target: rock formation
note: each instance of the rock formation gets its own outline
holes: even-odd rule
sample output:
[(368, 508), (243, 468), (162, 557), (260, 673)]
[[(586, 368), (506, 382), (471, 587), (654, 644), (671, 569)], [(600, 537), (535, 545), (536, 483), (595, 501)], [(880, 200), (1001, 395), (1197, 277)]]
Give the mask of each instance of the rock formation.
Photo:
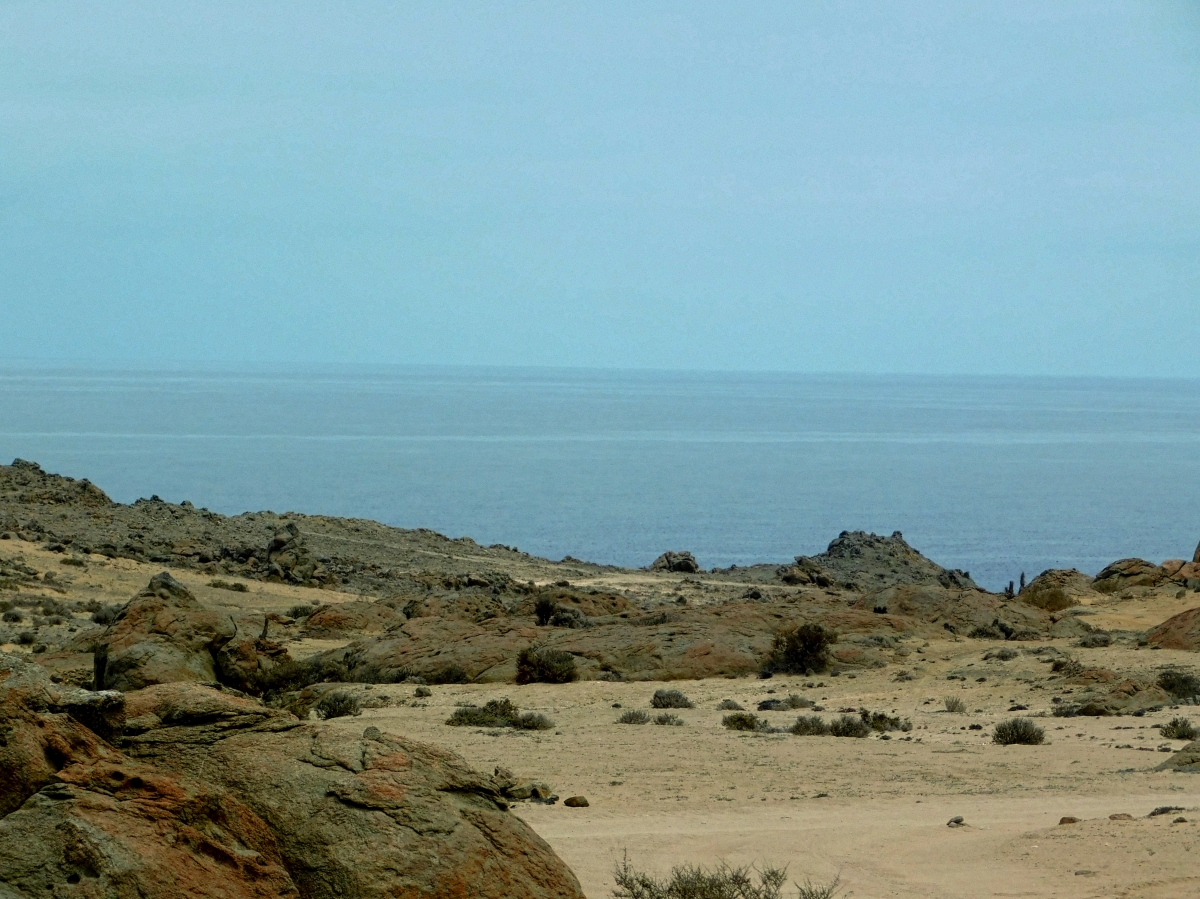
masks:
[[(42, 669), (15, 657), (0, 655), (0, 882), (0, 896), (30, 899), (68, 895), (87, 897), (301, 897), (305, 899), (389, 897), (583, 897), (576, 879), (544, 842), (508, 810), (499, 783), (470, 769), (453, 754), (369, 728), (359, 738), (342, 726), (306, 723), (253, 701), (193, 683), (162, 684), (126, 694), (65, 690), (52, 683)], [(80, 722), (89, 718), (112, 733), (110, 743)]]
[(650, 566), (650, 570), (686, 573), (699, 573), (700, 568), (691, 552), (676, 552), (668, 551), (659, 556)]
[(795, 565), (781, 570), (781, 577), (786, 577), (789, 573), (808, 574), (813, 582), (822, 586), (817, 575), (853, 590), (868, 591), (897, 585), (934, 586), (961, 589), (977, 587), (966, 571), (944, 569), (909, 546), (898, 530), (887, 538), (860, 531), (844, 531), (831, 542), (825, 552), (812, 557), (796, 556)]
[(1152, 646), (1168, 649), (1200, 651), (1200, 607), (1195, 607), (1175, 615), (1146, 632), (1145, 639)]

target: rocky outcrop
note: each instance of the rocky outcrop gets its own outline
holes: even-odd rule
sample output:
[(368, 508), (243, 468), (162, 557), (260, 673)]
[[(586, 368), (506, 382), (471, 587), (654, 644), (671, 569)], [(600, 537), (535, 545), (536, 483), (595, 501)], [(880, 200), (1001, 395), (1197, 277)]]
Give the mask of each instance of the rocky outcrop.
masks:
[(1167, 649), (1200, 651), (1200, 607), (1195, 607), (1175, 615), (1146, 632), (1145, 639), (1149, 645)]
[(1159, 771), (1173, 771), (1183, 773), (1193, 773), (1200, 774), (1200, 741), (1193, 741), (1183, 747), (1155, 769)]
[(1052, 617), (1047, 613), (1020, 602), (1008, 600), (1001, 594), (993, 594), (978, 590), (949, 589), (939, 586), (917, 586), (905, 585), (888, 587), (868, 594), (852, 604), (852, 608), (905, 618), (913, 622), (936, 626), (964, 636), (975, 634), (1000, 639), (1040, 639), (1052, 625)]
[(824, 577), (851, 590), (870, 591), (897, 585), (940, 586), (950, 589), (978, 589), (966, 571), (944, 569), (912, 548), (897, 530), (889, 538), (860, 531), (844, 531), (828, 545), (826, 552), (810, 557), (798, 556), (790, 569), (818, 572)]
[(700, 568), (691, 552), (676, 552), (668, 551), (659, 556), (650, 566), (650, 570), (657, 571), (664, 571), (684, 573), (699, 573)]
[(325, 568), (313, 555), (309, 550), (296, 522), (287, 522), (273, 537), (267, 547), (267, 579), (287, 583), (314, 586), (333, 581)]
[(128, 691), (156, 684), (185, 681), (213, 683), (217, 681), (213, 653), (235, 636), (236, 627), (230, 618), (204, 608), (184, 586), (165, 572), (153, 577), (149, 584), (122, 609), (114, 623), (97, 639), (97, 654), (107, 661), (97, 668), (97, 687)]
[[(303, 724), (289, 714), (214, 688), (188, 683), (154, 686), (124, 695), (60, 689), (39, 667), (9, 655), (0, 659), (0, 897), (139, 897), (301, 897), (305, 899), (471, 896), (486, 899), (583, 899), (578, 883), (552, 850), (509, 810), (499, 783), (474, 771), (450, 753), (369, 728), (359, 736), (345, 725)], [(74, 715), (90, 715), (113, 734), (108, 742), (80, 722)]]

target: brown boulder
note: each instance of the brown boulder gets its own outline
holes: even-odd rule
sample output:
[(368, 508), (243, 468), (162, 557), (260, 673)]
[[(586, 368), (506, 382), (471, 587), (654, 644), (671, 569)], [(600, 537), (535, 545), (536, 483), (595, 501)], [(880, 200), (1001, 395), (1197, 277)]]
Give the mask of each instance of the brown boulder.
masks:
[(303, 630), (305, 636), (317, 638), (336, 638), (348, 635), (362, 635), (382, 632), (392, 625), (405, 620), (404, 615), (388, 605), (375, 602), (349, 601), (344, 603), (321, 606), (305, 619)]
[(1142, 559), (1128, 558), (1114, 562), (1101, 571), (1093, 582), (1093, 589), (1103, 593), (1111, 593), (1130, 587), (1151, 587), (1156, 586), (1166, 579), (1166, 574), (1162, 567)]
[(1195, 607), (1175, 615), (1146, 632), (1145, 639), (1150, 645), (1168, 649), (1200, 651), (1200, 607)]
[(48, 785), (0, 822), (0, 881), (29, 899), (74, 896), (96, 899), (170, 899), (181, 896), (229, 899), (269, 899), (299, 896), (280, 856), (271, 833), (262, 820), (226, 792), (165, 775), (129, 759), (117, 757), (72, 765), (59, 772), (59, 782)]
[(668, 551), (659, 556), (650, 566), (650, 570), (684, 573), (699, 573), (700, 568), (692, 553), (684, 551), (680, 552)]
[(148, 585), (123, 608), (115, 621), (97, 640), (97, 653), (107, 660), (96, 672), (103, 675), (97, 686), (126, 691), (162, 683), (181, 682), (215, 682), (214, 651), (235, 635), (236, 627), (230, 617), (205, 609), (183, 585), (164, 572), (153, 577)]
[[(313, 899), (430, 896), (499, 897), (583, 897), (576, 879), (533, 830), (509, 813), (495, 781), (474, 771), (454, 754), (372, 729), (360, 737), (345, 725), (295, 724), (291, 727), (186, 736), (187, 725), (175, 727), (172, 740), (155, 739), (154, 730), (142, 733), (128, 750), (146, 762), (229, 791), (265, 821), (274, 835), (282, 857), (302, 895)], [(223, 705), (232, 718), (245, 713), (245, 701), (197, 685), (173, 685), (175, 706), (206, 706), (210, 715)], [(155, 707), (171, 714), (160, 700)]]

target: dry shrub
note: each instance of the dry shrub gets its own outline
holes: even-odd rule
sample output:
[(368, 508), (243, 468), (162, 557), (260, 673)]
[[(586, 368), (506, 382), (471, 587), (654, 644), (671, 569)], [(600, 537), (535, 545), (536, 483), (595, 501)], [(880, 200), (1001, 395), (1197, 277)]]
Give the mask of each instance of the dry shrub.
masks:
[(483, 707), (470, 705), (457, 708), (445, 723), (451, 726), (467, 726), (489, 728), (512, 728), (526, 730), (545, 730), (554, 727), (553, 722), (539, 713), (523, 713), (507, 698), (488, 701)]
[(360, 700), (353, 694), (339, 689), (328, 693), (321, 697), (314, 706), (314, 710), (319, 718), (326, 720), (341, 717), (361, 715), (362, 710)]
[(744, 711), (743, 707), (738, 703), (731, 699), (724, 699), (717, 706), (717, 710), (730, 711)]
[(682, 726), (686, 723), (678, 716), (671, 713), (664, 712), (653, 719), (654, 725), (667, 726)]
[(573, 682), (577, 679), (578, 674), (574, 657), (571, 653), (554, 649), (534, 647), (528, 647), (520, 651), (517, 660), (517, 669), (516, 682), (521, 685), (536, 682), (558, 684)]
[(811, 674), (825, 671), (828, 667), (830, 646), (836, 641), (836, 634), (818, 624), (805, 624), (781, 630), (775, 636), (772, 648), (764, 663), (763, 670), (772, 673)]
[(870, 724), (861, 717), (847, 714), (843, 714), (830, 724), (829, 731), (832, 736), (839, 737), (864, 738), (870, 734), (872, 730)]
[(1189, 719), (1181, 717), (1176, 717), (1167, 724), (1162, 725), (1160, 729), (1161, 735), (1167, 739), (1190, 740), (1196, 740), (1198, 736), (1198, 731), (1191, 723)]
[(1000, 745), (1038, 745), (1043, 743), (1045, 735), (1044, 730), (1036, 726), (1030, 718), (1014, 718), (996, 725), (993, 735), (993, 743)]
[(654, 694), (651, 700), (651, 707), (657, 709), (689, 709), (694, 708), (694, 704), (678, 689), (659, 689)]
[(618, 718), (617, 723), (638, 725), (647, 724), (650, 720), (650, 716), (644, 710), (630, 710), (625, 712)]
[(957, 714), (962, 714), (966, 712), (966, 707), (965, 703), (961, 698), (955, 697), (948, 697), (943, 700), (946, 712)]
[(797, 736), (826, 736), (830, 734), (830, 729), (820, 716), (813, 715), (799, 717), (790, 729), (790, 733)]
[(735, 712), (723, 717), (722, 726), (728, 729), (738, 731), (763, 732), (770, 732), (771, 728), (768, 722), (751, 713), (743, 712)]
[(1200, 694), (1200, 679), (1189, 673), (1173, 669), (1161, 671), (1157, 679), (1158, 686), (1173, 696), (1181, 698), (1189, 698)]
[(759, 702), (757, 707), (759, 711), (790, 711), (800, 709), (812, 708), (815, 703), (797, 694), (791, 694), (785, 699), (769, 699)]

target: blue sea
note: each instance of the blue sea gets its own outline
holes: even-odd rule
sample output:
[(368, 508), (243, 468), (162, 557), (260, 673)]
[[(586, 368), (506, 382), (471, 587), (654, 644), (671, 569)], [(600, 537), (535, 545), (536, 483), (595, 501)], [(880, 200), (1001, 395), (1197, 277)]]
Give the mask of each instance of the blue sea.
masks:
[(1092, 574), (1117, 557), (1190, 558), (1200, 537), (1200, 385), (1199, 381), (816, 375), (364, 366), (305, 371), (195, 369), (182, 371), (11, 368), (0, 370), (0, 457), (33, 459), (51, 471), (90, 479), (120, 502), (154, 494), (227, 513), (266, 509), (370, 518), (401, 527), (424, 527), (557, 559), (566, 555), (625, 566), (645, 566), (664, 550), (691, 550), (705, 567), (780, 561), (821, 551), (844, 528), (903, 534), (910, 543), (943, 565), (962, 568), (990, 589), (1050, 567), (1076, 567)]

